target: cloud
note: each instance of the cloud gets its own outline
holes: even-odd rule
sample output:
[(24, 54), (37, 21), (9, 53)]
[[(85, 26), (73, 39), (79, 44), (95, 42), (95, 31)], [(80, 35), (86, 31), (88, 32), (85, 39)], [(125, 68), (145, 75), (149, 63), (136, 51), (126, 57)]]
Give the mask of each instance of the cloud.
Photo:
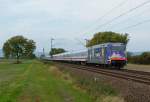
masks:
[[(95, 27), (104, 23), (122, 13), (136, 6), (145, 1), (141, 0), (136, 0), (136, 2), (131, 0), (126, 0), (126, 2), (121, 6), (111, 12), (101, 20), (99, 21), (96, 20), (100, 18), (105, 14), (111, 9), (123, 1), (124, 0), (112, 0), (114, 1), (106, 0), (10, 0), (0, 0), (0, 15), (1, 13), (0, 24), (1, 30), (0, 35), (2, 38), (0, 41), (1, 45), (0, 46), (1, 47), (3, 42), (10, 37), (19, 34), (21, 34), (30, 38), (35, 39), (38, 44), (38, 49), (43, 49), (41, 48), (45, 47), (49, 50), (49, 46), (48, 44), (50, 37), (62, 38), (73, 39), (78, 37), (79, 38), (83, 39), (92, 37), (94, 32), (100, 31), (111, 30), (118, 31), (116, 30), (133, 24), (134, 24), (138, 22), (149, 18), (150, 14), (150, 13), (146, 12), (147, 13), (143, 12), (144, 10), (149, 10), (149, 4), (144, 6), (140, 9), (136, 10), (136, 12), (131, 13), (102, 28), (95, 30)], [(142, 48), (138, 48), (138, 45), (143, 42), (149, 42), (149, 40), (148, 39), (142, 40), (140, 40), (141, 36), (138, 35), (142, 33), (144, 37), (145, 36), (150, 37), (149, 34), (149, 24), (146, 24), (146, 26), (142, 26), (138, 28), (136, 28), (132, 30), (123, 30), (120, 32), (126, 32), (131, 34), (131, 38), (133, 38), (129, 45), (129, 50), (143, 50), (147, 47), (145, 45), (143, 49)], [(81, 45), (77, 44), (76, 45), (77, 41), (71, 41), (73, 42), (67, 41), (71, 43), (69, 44), (67, 48), (71, 47), (71, 45), (73, 45), (79, 48), (80, 48)], [(142, 11), (143, 13), (142, 14), (138, 16), (133, 16), (141, 13)], [(118, 25), (114, 26), (115, 23), (119, 23)]]

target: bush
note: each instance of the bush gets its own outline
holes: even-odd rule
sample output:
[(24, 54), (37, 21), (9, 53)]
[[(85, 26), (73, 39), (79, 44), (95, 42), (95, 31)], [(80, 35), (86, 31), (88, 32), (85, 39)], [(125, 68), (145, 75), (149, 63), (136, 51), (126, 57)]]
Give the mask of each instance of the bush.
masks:
[[(113, 97), (117, 96), (118, 94), (116, 90), (114, 89), (109, 85), (105, 83), (100, 79), (97, 79), (97, 82), (95, 79), (91, 78), (90, 78), (87, 76), (79, 76), (75, 78), (75, 83), (77, 86), (79, 88), (83, 90), (87, 90), (86, 91), (93, 99), (94, 100), (96, 101), (94, 102), (100, 102), (97, 100), (103, 100), (104, 98), (108, 96)], [(104, 101), (100, 101), (102, 102)], [(110, 102), (112, 102), (111, 100)]]
[(140, 55), (136, 56), (128, 56), (128, 60), (130, 63), (141, 64), (150, 64), (150, 52), (145, 52)]

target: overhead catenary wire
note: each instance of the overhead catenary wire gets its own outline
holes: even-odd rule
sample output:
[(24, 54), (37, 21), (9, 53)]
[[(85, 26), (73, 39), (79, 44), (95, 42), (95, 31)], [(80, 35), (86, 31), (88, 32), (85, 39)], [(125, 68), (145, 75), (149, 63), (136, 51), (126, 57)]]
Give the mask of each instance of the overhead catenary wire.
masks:
[[(127, 21), (131, 19), (132, 18), (128, 18), (126, 19), (119, 22), (120, 23), (113, 24), (111, 28), (114, 28), (118, 26), (116, 25), (122, 24), (122, 23)], [(147, 9), (140, 13), (136, 15), (132, 16), (133, 17), (141, 16), (142, 15), (148, 11), (150, 10), (150, 8)], [(107, 27), (107, 29), (109, 28), (111, 27)]]
[(103, 24), (99, 25), (95, 30), (99, 29), (115, 21), (116, 20), (117, 20), (122, 17), (128, 14), (129, 13), (130, 13), (141, 7), (142, 7), (147, 4), (150, 3), (150, 0), (149, 0), (147, 1), (146, 1), (140, 4), (135, 7), (128, 10), (129, 11), (124, 12), (119, 15), (108, 21)]
[(97, 19), (92, 25), (93, 25), (98, 22), (100, 21), (104, 18), (108, 16), (109, 14), (113, 12), (113, 10), (114, 10), (120, 7), (125, 4), (125, 2), (129, 1), (128, 0), (124, 0), (116, 6), (111, 9), (102, 16)]
[(132, 25), (126, 27), (118, 30), (119, 31), (128, 29), (133, 28), (137, 26), (141, 25), (145, 23), (149, 23), (150, 21), (150, 19), (146, 20), (145, 20)]
[[(150, 0), (146, 0), (148, 1), (143, 2), (140, 4), (122, 13), (108, 21), (103, 24), (99, 25), (98, 26), (96, 29), (100, 29), (100, 28), (105, 26), (113, 22), (126, 15), (134, 11), (135, 11), (140, 8), (144, 6), (149, 3), (150, 3)], [(132, 28), (147, 22), (150, 22), (150, 20), (147, 20), (140, 22), (136, 24), (129, 26), (128, 26), (122, 29), (127, 29)], [(115, 7), (108, 12), (108, 13), (106, 13), (94, 22), (93, 24), (97, 23), (97, 22), (102, 20), (102, 19), (108, 15), (109, 15), (109, 14), (110, 11), (110, 13), (115, 9), (119, 7)], [(121, 5), (123, 5), (125, 1), (123, 1), (122, 4), (120, 2), (120, 6)], [(80, 43), (80, 44), (82, 43), (78, 40)], [(82, 45), (84, 45), (83, 42)], [(92, 24), (91, 26), (93, 26)]]
[(86, 45), (81, 41), (77, 38), (74, 39), (79, 42), (82, 46), (86, 47)]
[[(98, 19), (89, 25), (90, 26), (85, 27), (86, 29), (91, 28), (91, 24), (92, 26), (99, 22), (103, 19), (109, 15), (115, 10), (119, 8), (125, 4), (128, 0), (124, 0), (122, 1), (117, 5), (108, 11), (103, 15), (98, 18), (96, 18)], [(81, 33), (83, 33), (82, 31)]]

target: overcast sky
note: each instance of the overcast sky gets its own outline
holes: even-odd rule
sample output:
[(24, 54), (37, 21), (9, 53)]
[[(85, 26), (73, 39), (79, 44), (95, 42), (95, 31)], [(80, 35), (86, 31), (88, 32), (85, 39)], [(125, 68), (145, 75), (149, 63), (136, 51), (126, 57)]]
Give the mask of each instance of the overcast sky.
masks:
[[(48, 52), (50, 48), (50, 40), (52, 36), (54, 39), (54, 47), (62, 47), (69, 50), (80, 50), (84, 49), (84, 43), (85, 43), (84, 39), (88, 38), (88, 39), (92, 37), (95, 32), (108, 31), (113, 31), (121, 33), (129, 33), (131, 39), (128, 45), (128, 51), (150, 51), (150, 22), (145, 20), (150, 20), (150, 2), (145, 5), (112, 22), (104, 26), (100, 26), (116, 17), (121, 14), (137, 6), (146, 1), (147, 0), (0, 0), (0, 48), (2, 48), (4, 42), (9, 38), (16, 35), (22, 35), (28, 38), (35, 40), (37, 44), (37, 51), (42, 51), (43, 47)], [(127, 27), (141, 22), (145, 22), (140, 25), (133, 28), (123, 29)], [(116, 8), (113, 11), (112, 8)]]

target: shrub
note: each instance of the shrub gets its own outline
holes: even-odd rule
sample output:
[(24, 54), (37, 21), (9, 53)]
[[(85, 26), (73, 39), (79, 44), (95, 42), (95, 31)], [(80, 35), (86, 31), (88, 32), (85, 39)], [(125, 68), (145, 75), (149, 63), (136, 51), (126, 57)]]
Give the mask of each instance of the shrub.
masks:
[(130, 63), (141, 64), (150, 64), (150, 52), (145, 52), (140, 55), (134, 56), (128, 56), (128, 60)]

